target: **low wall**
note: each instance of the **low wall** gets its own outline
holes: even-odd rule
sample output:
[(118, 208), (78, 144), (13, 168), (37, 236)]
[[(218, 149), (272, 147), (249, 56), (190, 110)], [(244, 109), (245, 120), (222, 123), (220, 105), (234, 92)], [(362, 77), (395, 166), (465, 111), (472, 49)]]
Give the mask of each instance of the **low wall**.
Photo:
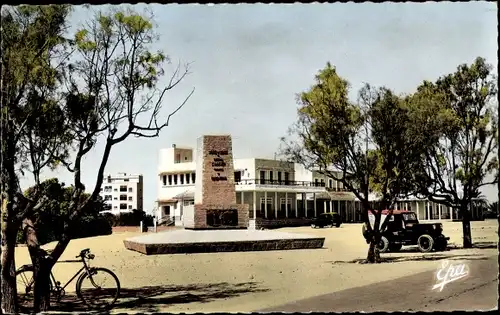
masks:
[(263, 228), (271, 229), (273, 228), (290, 227), (307, 226), (311, 224), (312, 219), (310, 218), (290, 218), (274, 219), (270, 220), (261, 218), (257, 218), (255, 224), (256, 229)]

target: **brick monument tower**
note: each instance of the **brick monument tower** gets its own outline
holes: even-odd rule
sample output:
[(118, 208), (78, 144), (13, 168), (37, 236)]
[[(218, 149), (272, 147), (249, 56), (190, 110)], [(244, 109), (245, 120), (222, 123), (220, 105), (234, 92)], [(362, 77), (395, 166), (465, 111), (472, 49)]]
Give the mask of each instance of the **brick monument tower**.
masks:
[(196, 167), (195, 202), (193, 212), (184, 213), (184, 227), (187, 229), (235, 229), (248, 228), (249, 214), (249, 206), (246, 204), (237, 204), (234, 176), (234, 168), (232, 150), (232, 141), (230, 135), (205, 135), (197, 139)]

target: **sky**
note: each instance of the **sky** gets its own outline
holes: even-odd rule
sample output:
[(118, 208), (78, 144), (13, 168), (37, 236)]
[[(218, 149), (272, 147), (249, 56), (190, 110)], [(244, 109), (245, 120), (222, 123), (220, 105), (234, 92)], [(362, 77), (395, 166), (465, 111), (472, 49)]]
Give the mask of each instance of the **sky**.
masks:
[[(497, 25), (496, 6), (494, 2), (438, 3), (354, 3), (273, 5), (265, 4), (213, 5), (128, 5), (141, 12), (146, 8), (154, 13), (159, 39), (153, 50), (160, 49), (176, 63), (191, 62), (191, 74), (168, 94), (163, 105), (165, 118), (195, 88), (194, 94), (158, 138), (146, 139), (130, 138), (113, 148), (105, 173), (127, 172), (144, 175), (144, 207), (147, 212), (153, 208), (157, 193), (157, 169), (159, 150), (173, 145), (195, 147), (196, 139), (203, 134), (232, 134), (234, 158), (260, 157), (272, 159), (280, 144), (280, 137), (285, 136), (288, 128), (297, 118), (295, 96), (313, 85), (314, 75), (330, 61), (351, 85), (350, 97), (355, 100), (358, 91), (365, 82), (375, 86), (386, 86), (398, 93), (412, 93), (424, 79), (432, 80), (454, 71), (459, 64), (470, 63), (478, 56), (485, 57), (490, 64), (497, 65)], [(93, 189), (103, 146), (99, 146), (84, 159), (82, 179), (88, 189)], [(70, 24), (75, 28), (92, 16), (89, 10), (78, 6), (73, 13)], [(72, 184), (72, 176), (63, 170), (42, 174), (46, 178), (57, 176), (68, 184)], [(497, 186), (489, 186), (482, 191), (489, 200), (497, 200)], [(29, 177), (21, 183), (24, 188), (30, 185)], [(106, 6), (90, 8), (106, 10)]]

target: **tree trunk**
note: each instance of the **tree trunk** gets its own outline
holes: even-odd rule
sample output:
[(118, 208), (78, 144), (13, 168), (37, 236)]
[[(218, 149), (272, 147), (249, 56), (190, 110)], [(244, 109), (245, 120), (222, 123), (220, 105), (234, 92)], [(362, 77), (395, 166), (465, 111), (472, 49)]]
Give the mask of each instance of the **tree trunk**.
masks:
[(36, 313), (43, 311), (48, 311), (50, 307), (50, 277), (51, 265), (49, 260), (45, 257), (45, 253), (40, 247), (32, 220), (26, 218), (23, 222), (23, 228), (27, 245), (28, 247), (32, 262), (33, 267), (34, 289), (33, 287), (34, 303), (33, 308)]
[(377, 245), (379, 241), (375, 235), (373, 235), (370, 242), (369, 247), (368, 253), (366, 261), (368, 263), (380, 263), (381, 261), (380, 253), (378, 248)]
[(33, 290), (34, 298), (34, 312), (39, 313), (39, 312), (48, 311), (50, 307), (50, 272), (51, 270), (49, 261), (45, 258), (40, 257), (34, 270), (34, 292)]
[(463, 248), (472, 248), (473, 243), (472, 245), (471, 226), (471, 214), (469, 210), (465, 207), (462, 207), (461, 212), (462, 210), (462, 220), (463, 240)]
[(17, 291), (15, 271), (15, 255), (16, 229), (13, 228), (14, 223), (5, 220), (5, 213), (3, 211), (2, 215), (4, 218), (2, 218), (2, 230), (1, 237), (2, 235), (1, 258), (1, 290), (0, 294), (1, 298), (1, 309), (2, 313), (17, 313), (18, 309), (17, 298)]

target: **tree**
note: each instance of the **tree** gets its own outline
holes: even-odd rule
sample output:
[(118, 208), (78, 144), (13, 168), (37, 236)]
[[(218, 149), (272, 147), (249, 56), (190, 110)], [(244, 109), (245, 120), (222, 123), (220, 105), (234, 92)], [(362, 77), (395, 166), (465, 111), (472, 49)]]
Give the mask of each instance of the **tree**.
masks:
[(496, 201), (491, 203), (490, 203), (488, 207), (488, 210), (490, 213), (498, 215), (499, 213), (499, 205), (498, 201)]
[[(14, 253), (15, 249), (16, 235), (25, 214), (32, 210), (43, 206), (44, 198), (30, 200), (24, 197), (18, 180), (18, 176), (27, 160), (26, 141), (25, 135), (30, 133), (36, 138), (49, 130), (41, 130), (44, 121), (57, 133), (59, 125), (49, 123), (52, 118), (56, 119), (54, 108), (54, 96), (58, 81), (58, 65), (51, 61), (63, 61), (65, 57), (60, 51), (64, 43), (62, 35), (65, 29), (65, 22), (70, 10), (68, 5), (58, 6), (29, 6), (3, 7), (1, 14), (2, 25), (1, 32), (2, 36), (1, 77), (1, 98), (2, 110), (1, 114), (2, 156), (1, 185), (2, 201), (2, 239), (1, 276), (1, 310), (7, 313), (17, 313), (17, 308)], [(57, 142), (44, 143), (31, 141), (31, 145), (39, 147), (38, 155), (32, 155), (39, 165), (52, 163), (52, 154), (62, 153)], [(28, 131), (29, 124), (33, 127)]]
[[(52, 49), (63, 42), (71, 43), (70, 58), (64, 58), (54, 72), (50, 66), (57, 56), (47, 53), (47, 45), (39, 49), (45, 58), (48, 85), (52, 94), (43, 94), (44, 98), (32, 105), (34, 111), (28, 115), (16, 111), (27, 102), (19, 102), (20, 98), (27, 100), (29, 94), (24, 90), (20, 93), (3, 88), (31, 80), (35, 82), (33, 72), (28, 73), (30, 77), (19, 80), (9, 72), (2, 70), (2, 96), (9, 105), (7, 115), (2, 115), (2, 122), (8, 132), (3, 135), (2, 155), (9, 157), (7, 168), (2, 167), (2, 190), (6, 203), (3, 220), (9, 224), (2, 231), (2, 281), (2, 309), (7, 312), (17, 312), (15, 279), (14, 250), (16, 236), (21, 220), (27, 236), (27, 241), (34, 267), (34, 312), (46, 310), (50, 307), (49, 291), (50, 271), (74, 236), (73, 231), (79, 220), (91, 210), (98, 197), (103, 178), (103, 174), (112, 148), (132, 135), (138, 137), (156, 137), (168, 124), (171, 117), (182, 108), (194, 91), (190, 93), (182, 103), (174, 108), (166, 115), (162, 112), (165, 93), (179, 84), (188, 73), (188, 65), (183, 72), (179, 64), (165, 85), (158, 82), (164, 75), (164, 65), (170, 61), (162, 52), (152, 53), (151, 46), (159, 39), (154, 33), (151, 19), (132, 11), (98, 12), (86, 26), (77, 31), (73, 40), (65, 42), (55, 30), (44, 28), (46, 24), (53, 26), (46, 16), (55, 16), (64, 23), (66, 15), (56, 14), (49, 10), (59, 10), (57, 6), (44, 7), (18, 7), (5, 16), (11, 23), (10, 27), (15, 30), (27, 24), (35, 42), (49, 42)], [(67, 209), (69, 214), (60, 227), (57, 245), (48, 257), (41, 254), (36, 228), (30, 217), (50, 201), (49, 190), (55, 185), (41, 185), (37, 176), (43, 168), (64, 166), (75, 176)], [(85, 155), (91, 153), (98, 140), (105, 141), (101, 164), (96, 174), (95, 187), (87, 196), (81, 178), (81, 162)], [(31, 199), (23, 195), (18, 184), (19, 173), (15, 170), (20, 161), (27, 163), (35, 178), (35, 198)], [(42, 104), (50, 104), (51, 111), (64, 119), (58, 119), (58, 133), (38, 132), (38, 126), (42, 126), (43, 119), (39, 119), (46, 110), (39, 110)], [(9, 59), (2, 57), (2, 66), (5, 58), (11, 70), (18, 66), (25, 66), (16, 57), (17, 42), (24, 42), (24, 38), (12, 36), (8, 42), (2, 41), (2, 48), (7, 47)], [(17, 134), (21, 135), (29, 150), (34, 152), (27, 161), (20, 158), (28, 151), (22, 149)], [(40, 142), (59, 144), (48, 150)], [(37, 141), (26, 141), (36, 136)], [(23, 10), (32, 13), (26, 17)], [(19, 119), (26, 116), (37, 119)], [(36, 34), (37, 27), (42, 31)], [(52, 137), (53, 141), (46, 141)]]
[[(427, 146), (421, 168), (424, 172), (424, 176), (420, 177), (420, 193), (434, 202), (442, 204), (452, 209), (458, 209), (462, 220), (464, 249), (472, 247), (472, 241), (470, 223), (472, 201), (480, 196), (480, 187), (498, 183), (498, 172), (499, 164), (495, 152), (498, 148), (498, 119), (495, 115), (493, 102), (497, 92), (497, 86), (491, 72), (492, 68), (483, 58), (478, 58), (470, 65), (460, 65), (455, 73), (443, 76), (434, 83), (425, 81), (413, 96), (413, 106), (410, 120), (412, 125), (420, 129), (424, 137), (439, 139), (434, 146)], [(492, 180), (487, 180), (487, 176), (492, 176)]]
[[(38, 257), (40, 263), (34, 268), (39, 270), (34, 285), (35, 311), (49, 309), (49, 279), (50, 271), (74, 236), (71, 232), (82, 215), (89, 210), (97, 199), (104, 176), (104, 171), (113, 147), (124, 141), (130, 136), (150, 138), (155, 137), (168, 125), (171, 117), (182, 108), (193, 93), (194, 88), (184, 101), (163, 118), (164, 95), (179, 84), (189, 72), (188, 64), (183, 71), (179, 64), (168, 79), (166, 85), (161, 85), (160, 80), (164, 75), (164, 66), (171, 61), (161, 52), (152, 52), (151, 47), (158, 39), (153, 29), (153, 25), (150, 18), (132, 11), (116, 11), (97, 12), (92, 20), (76, 32), (73, 43), (76, 54), (68, 65), (64, 77), (68, 90), (64, 95), (62, 106), (66, 119), (65, 129), (76, 152), (71, 164), (67, 158), (59, 158), (58, 162), (74, 174), (74, 180), (68, 219), (65, 223), (57, 244), (48, 257)], [(81, 162), (84, 156), (91, 152), (98, 140), (102, 140), (105, 144), (100, 166), (96, 174), (96, 182), (93, 190), (87, 197), (83, 197), (85, 188), (81, 180)], [(40, 244), (27, 242), (29, 247), (37, 248)]]
[[(381, 262), (377, 246), (380, 241), (382, 231), (390, 218), (395, 201), (413, 189), (410, 169), (414, 168), (419, 159), (419, 144), (414, 142), (406, 123), (408, 109), (405, 100), (395, 95), (387, 88), (376, 89), (367, 85), (360, 91), (358, 103), (354, 104), (348, 100), (349, 83), (337, 74), (335, 67), (329, 63), (316, 76), (314, 85), (308, 90), (297, 97), (299, 106), (298, 113), (298, 120), (290, 130), (290, 139), (283, 138), (282, 152), (288, 159), (301, 164), (310, 171), (314, 170), (340, 182), (360, 200), (364, 209), (363, 216), (370, 238), (367, 262)], [(380, 209), (373, 209), (369, 195), (372, 191), (378, 193)], [(368, 215), (371, 210), (375, 216), (375, 225), (371, 226)], [(380, 222), (383, 209), (390, 210), (384, 222)]]
[[(65, 187), (65, 183), (60, 183), (56, 177), (45, 181), (40, 184), (42, 187), (37, 189), (36, 186), (31, 187), (25, 191), (25, 195), (29, 198), (33, 198), (33, 194), (39, 189), (46, 192), (46, 196), (49, 201), (35, 213), (31, 213), (27, 218), (31, 223), (25, 225), (25, 228), (32, 228), (36, 231), (37, 241), (42, 245), (60, 239), (64, 225), (68, 218), (69, 214), (68, 210), (73, 190), (73, 186)], [(75, 225), (73, 234), (75, 238), (111, 234), (111, 227), (104, 217), (98, 213), (103, 210), (104, 201), (100, 198), (93, 203), (88, 213), (82, 214), (80, 218)], [(26, 241), (25, 231), (21, 230), (18, 237), (22, 242)], [(81, 197), (82, 201), (89, 197), (89, 194), (83, 193)], [(50, 189), (45, 186), (51, 186)]]

